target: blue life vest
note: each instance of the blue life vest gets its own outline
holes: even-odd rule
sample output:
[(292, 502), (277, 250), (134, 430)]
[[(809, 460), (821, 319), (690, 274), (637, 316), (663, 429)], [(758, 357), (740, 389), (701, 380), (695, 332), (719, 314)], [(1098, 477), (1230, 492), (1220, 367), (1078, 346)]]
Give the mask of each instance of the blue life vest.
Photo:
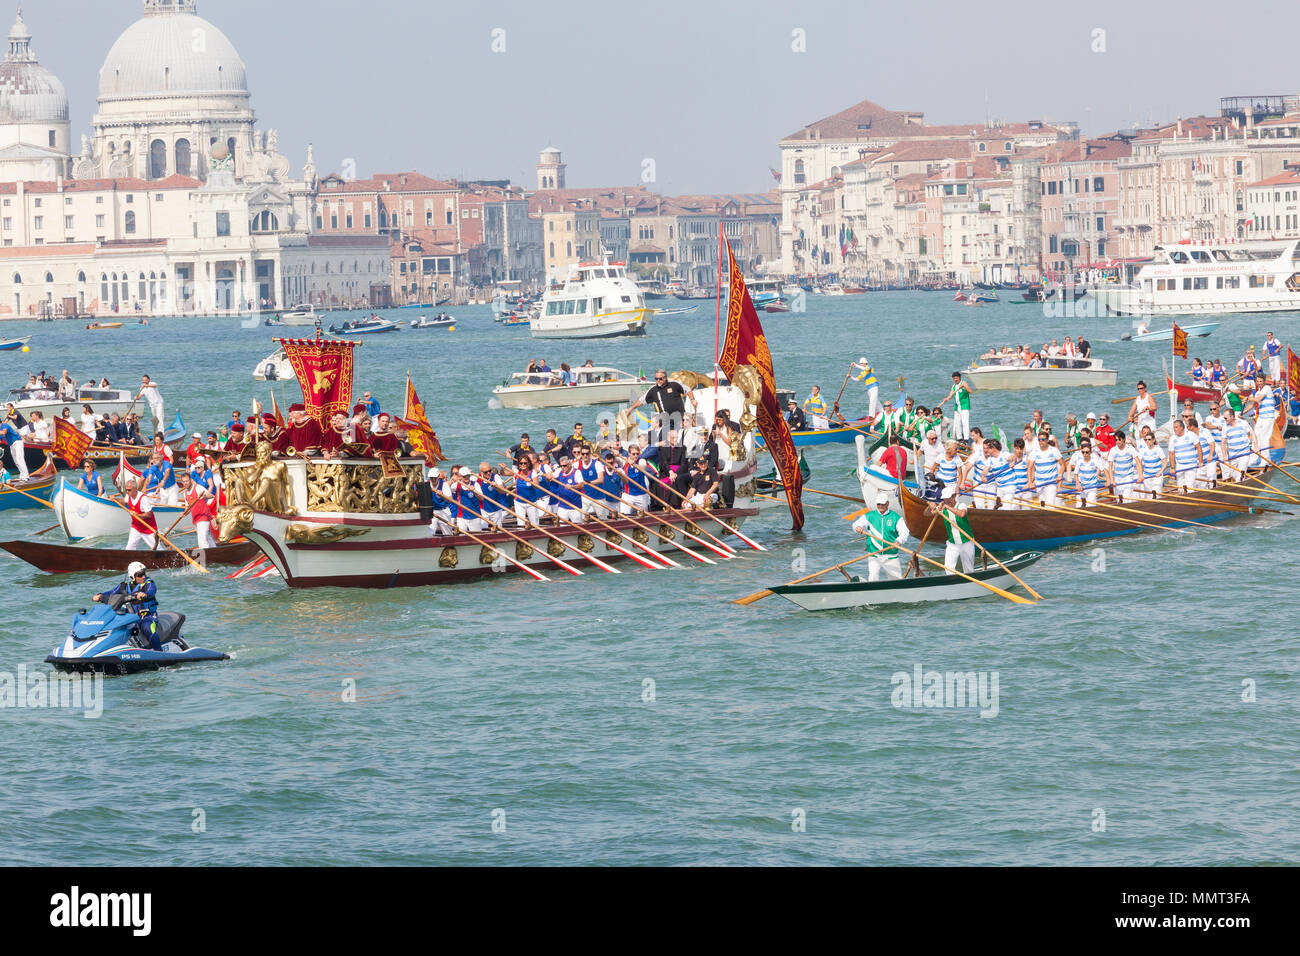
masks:
[(491, 511), (511, 509), (510, 495), (508, 491), (491, 480), (478, 479), (479, 494), (483, 500), (493, 506), (485, 510)]
[(574, 487), (581, 479), (580, 473), (575, 470), (566, 475), (562, 473), (556, 475), (552, 481), (552, 497), (561, 502), (568, 508), (580, 508), (582, 500), (581, 495)]

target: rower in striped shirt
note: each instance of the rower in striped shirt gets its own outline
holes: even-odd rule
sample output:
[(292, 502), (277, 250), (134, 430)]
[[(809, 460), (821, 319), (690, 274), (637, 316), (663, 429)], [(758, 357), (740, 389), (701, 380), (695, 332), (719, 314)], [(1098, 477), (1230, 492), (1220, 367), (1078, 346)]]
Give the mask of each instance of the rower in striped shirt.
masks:
[(1126, 496), (1132, 498), (1138, 482), (1138, 453), (1134, 446), (1129, 443), (1124, 432), (1115, 432), (1115, 445), (1108, 454), (1107, 469), (1107, 480), (1118, 502), (1122, 503)]

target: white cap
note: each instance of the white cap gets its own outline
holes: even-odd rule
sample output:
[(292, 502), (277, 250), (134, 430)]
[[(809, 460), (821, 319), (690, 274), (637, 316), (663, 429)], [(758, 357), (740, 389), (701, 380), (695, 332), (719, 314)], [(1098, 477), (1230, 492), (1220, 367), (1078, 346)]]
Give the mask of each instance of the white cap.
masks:
[(866, 357), (861, 357), (858, 362), (858, 364), (863, 365), (867, 365), (868, 363)]
[(890, 498), (888, 494), (884, 492), (878, 492), (875, 499), (875, 505), (887, 504), (886, 505), (890, 503)]
[(1086, 416), (1086, 420), (1095, 420), (1097, 417), (1096, 413), (1090, 412)]
[(471, 470), (467, 467), (462, 467), (459, 472), (459, 476), (471, 476), (472, 474)]
[(442, 477), (442, 473), (441, 469), (434, 467), (429, 470), (428, 474), (429, 478)]

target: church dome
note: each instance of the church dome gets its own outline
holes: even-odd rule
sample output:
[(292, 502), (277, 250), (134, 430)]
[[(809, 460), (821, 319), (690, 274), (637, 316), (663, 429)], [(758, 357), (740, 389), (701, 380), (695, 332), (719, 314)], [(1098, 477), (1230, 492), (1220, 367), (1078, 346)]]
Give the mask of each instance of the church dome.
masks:
[(108, 53), (100, 72), (99, 100), (132, 99), (212, 93), (247, 96), (245, 65), (229, 39), (215, 26), (195, 14), (194, 0), (145, 0), (143, 17), (121, 34)]
[(30, 49), (31, 34), (24, 22), (20, 11), (9, 35), (8, 53), (4, 61), (0, 63), (0, 124), (26, 124), (65, 123), (69, 121), (69, 105), (65, 87), (55, 75), (36, 61)]

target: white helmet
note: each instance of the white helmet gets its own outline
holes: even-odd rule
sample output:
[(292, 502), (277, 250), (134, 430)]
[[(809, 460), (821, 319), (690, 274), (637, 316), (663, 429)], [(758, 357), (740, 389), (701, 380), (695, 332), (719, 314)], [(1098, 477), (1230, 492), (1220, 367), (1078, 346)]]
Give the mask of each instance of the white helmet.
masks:
[(129, 564), (127, 571), (128, 578), (133, 578), (137, 573), (146, 571), (146, 568), (143, 563), (137, 561)]

